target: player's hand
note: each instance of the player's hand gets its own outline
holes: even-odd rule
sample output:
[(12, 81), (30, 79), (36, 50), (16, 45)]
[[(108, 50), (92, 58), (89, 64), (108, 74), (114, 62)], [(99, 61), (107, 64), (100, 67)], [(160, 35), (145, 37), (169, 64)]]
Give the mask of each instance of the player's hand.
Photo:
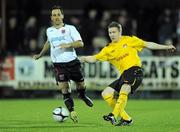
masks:
[(168, 49), (170, 52), (174, 52), (176, 49), (176, 47), (171, 44), (168, 45)]
[(80, 56), (82, 57), (79, 57), (80, 62), (82, 63), (86, 62), (86, 57), (84, 56)]
[(36, 60), (40, 58), (41, 57), (38, 53), (37, 55), (34, 55), (33, 58), (34, 59)]
[(61, 44), (59, 47), (62, 49), (69, 48), (73, 46), (70, 44)]

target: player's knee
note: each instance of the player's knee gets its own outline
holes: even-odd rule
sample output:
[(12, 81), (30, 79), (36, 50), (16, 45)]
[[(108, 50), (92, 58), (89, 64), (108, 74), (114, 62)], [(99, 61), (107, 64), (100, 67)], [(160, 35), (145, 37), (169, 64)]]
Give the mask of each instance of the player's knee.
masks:
[(131, 91), (131, 86), (128, 84), (123, 84), (121, 88), (120, 92), (123, 92), (129, 94)]
[(114, 90), (112, 88), (108, 87), (106, 88), (102, 91), (101, 95), (104, 99), (106, 96), (113, 95), (114, 94)]
[(70, 89), (68, 83), (59, 83), (59, 87), (62, 93), (65, 94), (70, 92)]
[(101, 96), (104, 98), (107, 94), (107, 93), (104, 89), (101, 93)]
[(83, 82), (76, 82), (76, 85), (77, 89), (85, 89), (85, 83)]
[(61, 82), (59, 83), (58, 83), (60, 88), (65, 88), (69, 87), (69, 86), (68, 82)]

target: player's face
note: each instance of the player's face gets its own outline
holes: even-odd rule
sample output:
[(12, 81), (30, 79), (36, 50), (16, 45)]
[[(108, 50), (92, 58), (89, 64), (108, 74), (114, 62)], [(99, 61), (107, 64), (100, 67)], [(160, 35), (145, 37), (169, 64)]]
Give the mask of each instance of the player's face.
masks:
[(64, 16), (61, 11), (60, 9), (54, 9), (53, 11), (52, 9), (51, 19), (54, 25), (59, 25), (63, 23), (63, 20)]
[(117, 42), (119, 39), (121, 35), (121, 31), (119, 31), (117, 27), (112, 27), (108, 29), (108, 33), (110, 38), (112, 42)]

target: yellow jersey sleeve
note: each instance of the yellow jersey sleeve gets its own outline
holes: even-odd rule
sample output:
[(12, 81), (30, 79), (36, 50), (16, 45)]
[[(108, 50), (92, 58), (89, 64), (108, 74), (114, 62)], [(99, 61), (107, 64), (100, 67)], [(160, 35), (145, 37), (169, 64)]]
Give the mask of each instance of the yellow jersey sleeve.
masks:
[(132, 42), (130, 43), (130, 47), (131, 46), (138, 50), (139, 51), (141, 51), (145, 46), (145, 41), (135, 36), (132, 36)]
[(102, 61), (107, 61), (108, 60), (108, 56), (106, 52), (106, 47), (102, 49), (98, 54), (94, 55), (97, 60)]

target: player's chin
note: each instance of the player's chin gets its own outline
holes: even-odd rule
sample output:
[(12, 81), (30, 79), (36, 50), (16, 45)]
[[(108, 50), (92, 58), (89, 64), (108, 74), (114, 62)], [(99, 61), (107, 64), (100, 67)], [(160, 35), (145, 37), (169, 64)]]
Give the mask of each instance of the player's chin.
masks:
[(110, 40), (113, 42), (117, 42), (117, 40), (113, 38), (113, 39)]
[(58, 26), (61, 22), (59, 20), (56, 20), (55, 22)]
[(110, 38), (113, 43), (114, 39), (115, 38)]

